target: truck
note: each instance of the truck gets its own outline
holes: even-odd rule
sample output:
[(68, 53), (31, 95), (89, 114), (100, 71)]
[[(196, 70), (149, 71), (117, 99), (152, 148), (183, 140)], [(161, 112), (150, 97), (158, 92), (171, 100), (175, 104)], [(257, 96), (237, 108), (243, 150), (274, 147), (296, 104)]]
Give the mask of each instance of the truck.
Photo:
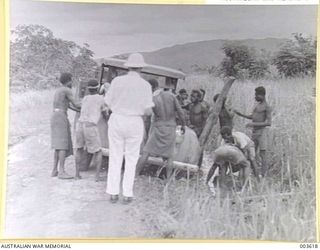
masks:
[[(177, 151), (176, 154), (177, 160), (174, 156), (174, 169), (186, 170), (188, 177), (190, 172), (194, 172), (197, 173), (199, 169), (198, 163), (200, 158), (200, 148), (197, 136), (194, 133), (191, 129), (187, 128), (185, 135), (178, 135), (177, 141), (178, 149), (185, 150), (192, 145), (192, 149), (187, 153), (183, 153), (189, 158), (183, 157)], [(151, 65), (149, 64), (142, 69), (141, 75), (146, 81), (154, 77), (158, 80), (160, 87), (165, 88), (169, 85), (174, 93), (178, 84), (183, 84), (183, 81), (186, 77), (184, 73), (178, 70), (156, 65)], [(111, 83), (114, 78), (127, 73), (128, 69), (125, 65), (126, 60), (114, 58), (106, 58), (102, 63), (99, 71), (98, 80), (101, 87), (103, 87), (105, 83)], [(105, 159), (103, 162), (106, 162), (109, 155), (108, 144), (108, 137), (107, 133), (108, 129), (108, 125), (105, 119), (101, 118), (98, 123), (98, 127), (102, 144), (102, 152)], [(78, 100), (81, 100), (84, 96), (88, 94), (87, 85), (87, 81), (81, 81), (76, 87), (75, 95)], [(84, 154), (80, 170), (87, 170), (88, 162), (90, 159), (90, 154)], [(148, 163), (159, 166), (163, 164), (162, 159), (157, 157), (149, 157)], [(76, 124), (80, 114), (81, 113), (77, 112), (74, 123)], [(184, 137), (189, 137), (185, 139)]]

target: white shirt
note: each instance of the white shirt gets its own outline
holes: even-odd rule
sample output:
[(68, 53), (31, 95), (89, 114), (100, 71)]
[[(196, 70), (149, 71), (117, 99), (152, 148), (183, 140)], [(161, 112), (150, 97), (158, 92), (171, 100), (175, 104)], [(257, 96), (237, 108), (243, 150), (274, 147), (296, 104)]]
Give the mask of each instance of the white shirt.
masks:
[(126, 115), (142, 116), (148, 108), (153, 108), (154, 104), (152, 100), (152, 90), (150, 84), (140, 76), (137, 72), (129, 71), (127, 75), (125, 75), (114, 78), (108, 91), (105, 98), (106, 103), (113, 113), (117, 114)]
[[(248, 145), (253, 142), (247, 135), (241, 132), (232, 132), (232, 136), (233, 136), (235, 142), (234, 144), (241, 149), (243, 149)], [(224, 139), (222, 139), (221, 144), (221, 145), (225, 145), (226, 143)]]
[(92, 95), (88, 94), (90, 95), (85, 96), (82, 101), (80, 116), (79, 121), (84, 122), (90, 122), (96, 124), (97, 124), (101, 116), (101, 112), (106, 110), (106, 108), (103, 97), (101, 95), (97, 94)]

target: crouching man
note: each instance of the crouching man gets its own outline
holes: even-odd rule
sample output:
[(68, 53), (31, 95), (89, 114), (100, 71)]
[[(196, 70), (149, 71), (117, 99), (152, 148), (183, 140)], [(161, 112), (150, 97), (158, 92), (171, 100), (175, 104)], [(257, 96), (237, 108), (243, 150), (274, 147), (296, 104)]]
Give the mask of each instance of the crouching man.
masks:
[(257, 165), (255, 157), (255, 145), (253, 141), (245, 134), (241, 132), (231, 131), (231, 127), (225, 126), (221, 128), (220, 133), (223, 139), (221, 142), (221, 145), (231, 144), (239, 148), (250, 162), (251, 166), (251, 168), (255, 177), (258, 177), (257, 172)]
[[(75, 169), (79, 170), (79, 165), (81, 164), (81, 157), (85, 148), (92, 156), (91, 163), (90, 161), (89, 167), (96, 167), (96, 175), (95, 180), (99, 182), (99, 174), (102, 160), (101, 143), (99, 132), (97, 125), (102, 115), (107, 120), (107, 110), (106, 106), (104, 102), (103, 96), (98, 94), (99, 84), (96, 80), (89, 80), (88, 85), (89, 95), (85, 96), (82, 101), (80, 117), (76, 126), (76, 139), (75, 148), (77, 149), (76, 154), (76, 164), (78, 167)], [(78, 171), (76, 178), (81, 178)]]
[[(211, 191), (215, 194), (213, 181), (216, 175), (217, 175), (216, 170), (219, 169), (219, 175), (224, 176), (228, 174), (229, 170), (232, 172), (239, 172), (239, 176), (243, 190), (247, 182), (248, 178), (250, 174), (250, 164), (242, 152), (238, 147), (231, 145), (227, 144), (221, 146), (214, 151), (213, 156), (213, 164), (208, 173), (206, 182), (209, 186)], [(231, 169), (228, 167), (231, 166)]]

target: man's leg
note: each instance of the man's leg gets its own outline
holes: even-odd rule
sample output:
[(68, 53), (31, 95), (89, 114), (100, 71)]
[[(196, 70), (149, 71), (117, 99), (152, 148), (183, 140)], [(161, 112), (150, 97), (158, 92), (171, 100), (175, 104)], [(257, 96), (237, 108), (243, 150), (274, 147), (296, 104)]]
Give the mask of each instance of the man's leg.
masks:
[(256, 153), (255, 155), (255, 149), (254, 145), (249, 145), (247, 149), (247, 152), (246, 153), (250, 162), (250, 165), (253, 173), (255, 177), (258, 177), (258, 167), (255, 157)]
[(165, 163), (164, 166), (166, 170), (167, 181), (168, 180), (169, 180), (173, 173), (173, 162), (172, 158), (165, 158), (163, 159)]
[(75, 179), (81, 179), (80, 172), (80, 167), (82, 160), (83, 152), (84, 152), (83, 148), (78, 148), (76, 149), (75, 162), (75, 169), (76, 167)]
[(139, 175), (142, 170), (144, 167), (148, 159), (149, 155), (149, 153), (147, 152), (143, 152), (138, 161), (136, 168), (136, 175)]
[(257, 168), (256, 166), (257, 174), (258, 178), (261, 178), (262, 177), (261, 170), (258, 165), (257, 161), (257, 157), (261, 158), (259, 159), (260, 163), (262, 161), (260, 153), (260, 136), (253, 133), (252, 138), (253, 143), (254, 141), (255, 154), (256, 158), (255, 156), (255, 161)]
[(124, 141), (124, 137), (121, 135), (121, 131), (119, 131), (119, 127), (121, 127), (121, 122), (122, 122), (120, 118), (113, 115), (110, 116), (109, 123), (108, 137), (109, 141), (109, 164), (108, 168), (107, 187), (106, 192), (111, 195), (118, 195), (120, 191), (121, 169), (123, 158)]
[(247, 182), (250, 175), (250, 163), (247, 161), (241, 163), (241, 168), (239, 174), (240, 174), (240, 178), (242, 187), (242, 189), (244, 188)]
[(98, 182), (99, 180), (99, 176), (101, 168), (102, 160), (102, 151), (100, 150), (97, 152), (96, 152), (93, 156), (96, 168), (96, 174), (95, 181)]
[(127, 136), (125, 146), (125, 167), (123, 179), (123, 195), (126, 197), (133, 197), (133, 187), (136, 168), (137, 162), (139, 157), (140, 147), (143, 139), (144, 127), (143, 122), (141, 118), (136, 118), (136, 117), (132, 119), (132, 123), (130, 127), (128, 127), (126, 132)]
[(261, 162), (262, 170), (261, 172), (263, 177), (265, 177), (267, 174), (268, 169), (267, 162), (267, 152), (268, 144), (267, 139), (268, 141), (267, 134), (267, 130), (268, 129), (264, 128), (260, 137), (259, 138), (259, 146)]
[(54, 164), (53, 169), (51, 175), (51, 177), (56, 177), (58, 174), (58, 167), (59, 153), (58, 154), (59, 150), (54, 150)]
[(72, 177), (65, 172), (65, 162), (66, 154), (66, 150), (59, 150), (59, 169), (58, 178), (63, 179), (71, 179)]
[(266, 154), (266, 150), (262, 150), (260, 149), (261, 164), (262, 166), (262, 176), (265, 177), (267, 173), (268, 168), (267, 165)]

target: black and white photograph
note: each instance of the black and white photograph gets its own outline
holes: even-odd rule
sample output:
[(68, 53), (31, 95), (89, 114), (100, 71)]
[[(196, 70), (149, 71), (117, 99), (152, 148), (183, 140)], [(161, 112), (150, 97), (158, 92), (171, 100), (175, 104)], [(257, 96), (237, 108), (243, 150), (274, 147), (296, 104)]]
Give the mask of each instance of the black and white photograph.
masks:
[(7, 239), (47, 239), (160, 240), (237, 240), (301, 242), (317, 242), (315, 137), (316, 93), (317, 5), (220, 5), (136, 4), (18, 0), (9, 0), (10, 49), (8, 150), (6, 176), (5, 220), (3, 237)]

